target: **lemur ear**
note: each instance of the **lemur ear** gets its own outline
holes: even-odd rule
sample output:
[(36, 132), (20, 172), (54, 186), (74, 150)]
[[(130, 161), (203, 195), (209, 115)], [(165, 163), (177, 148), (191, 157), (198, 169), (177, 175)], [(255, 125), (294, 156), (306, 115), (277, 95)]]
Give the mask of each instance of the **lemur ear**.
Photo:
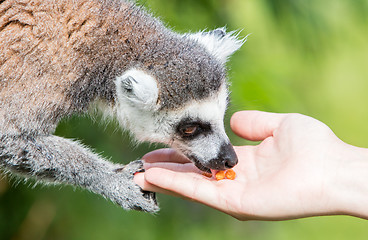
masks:
[(190, 34), (185, 34), (184, 37), (188, 37), (197, 41), (201, 44), (212, 54), (219, 60), (225, 64), (229, 57), (236, 51), (245, 43), (246, 37), (243, 39), (238, 39), (238, 34), (233, 31), (233, 32), (226, 33), (226, 28), (222, 27), (208, 32), (201, 32)]
[(116, 78), (117, 97), (123, 101), (126, 100), (134, 104), (139, 107), (147, 109), (151, 109), (156, 106), (157, 101), (158, 97), (158, 88), (156, 80), (152, 76), (148, 74), (143, 71), (135, 69), (130, 69), (121, 76)]

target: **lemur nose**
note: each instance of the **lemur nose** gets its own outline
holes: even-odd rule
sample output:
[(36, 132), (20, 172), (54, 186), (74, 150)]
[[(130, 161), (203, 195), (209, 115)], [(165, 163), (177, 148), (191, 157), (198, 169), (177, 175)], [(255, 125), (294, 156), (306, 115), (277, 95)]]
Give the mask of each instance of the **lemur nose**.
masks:
[(238, 159), (233, 147), (230, 143), (225, 143), (220, 147), (220, 151), (218, 157), (209, 162), (210, 164), (209, 168), (216, 170), (223, 170), (227, 169), (232, 168), (238, 163)]
[(238, 163), (238, 159), (233, 147), (229, 142), (228, 144), (226, 144), (222, 145), (220, 151), (221, 151), (220, 155), (220, 159), (223, 159), (223, 163), (225, 168), (227, 169), (232, 168)]
[(238, 163), (238, 159), (236, 158), (234, 159), (228, 159), (224, 162), (226, 163), (224, 164), (226, 168), (232, 168)]

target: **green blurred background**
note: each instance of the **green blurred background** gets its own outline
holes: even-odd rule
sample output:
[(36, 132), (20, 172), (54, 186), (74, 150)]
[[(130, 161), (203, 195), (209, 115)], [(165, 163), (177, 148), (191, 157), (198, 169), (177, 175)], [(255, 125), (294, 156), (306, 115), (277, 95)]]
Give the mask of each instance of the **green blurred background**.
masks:
[[(247, 43), (229, 61), (229, 75), (232, 80), (232, 105), (227, 113), (226, 125), (233, 112), (243, 109), (254, 109), (277, 112), (297, 112), (309, 115), (327, 123), (344, 142), (367, 148), (368, 122), (368, 63), (368, 0), (362, 0), (180, 0), (148, 0), (139, 2), (150, 9), (173, 29), (182, 32), (216, 28), (226, 25), (229, 30), (242, 29), (241, 36), (249, 35)], [(126, 212), (100, 196), (68, 186), (43, 186), (21, 180), (3, 177), (0, 181), (0, 239), (180, 239), (342, 239), (368, 239), (368, 221), (345, 216), (319, 217), (281, 222), (240, 222), (226, 215), (198, 204), (167, 196), (159, 195), (162, 210), (155, 216), (138, 212)], [(157, 146), (131, 144), (129, 135), (118, 130), (116, 123), (99, 123), (99, 118), (77, 117), (63, 121), (55, 134), (71, 138), (77, 138), (114, 162), (126, 162), (136, 159)], [(235, 145), (247, 143), (229, 133)]]

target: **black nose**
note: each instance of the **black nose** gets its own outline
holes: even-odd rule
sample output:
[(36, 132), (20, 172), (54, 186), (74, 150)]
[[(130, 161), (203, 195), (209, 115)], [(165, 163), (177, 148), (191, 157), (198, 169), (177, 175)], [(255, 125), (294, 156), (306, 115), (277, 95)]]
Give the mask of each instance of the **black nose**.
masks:
[(230, 159), (226, 159), (224, 162), (225, 169), (226, 168), (233, 168), (238, 162), (237, 158), (234, 159), (234, 158)]
[(217, 158), (213, 159), (209, 162), (209, 168), (216, 170), (223, 170), (227, 169), (232, 168), (238, 163), (238, 159), (233, 147), (230, 143), (225, 143), (220, 147), (220, 151)]
[(221, 146), (219, 158), (222, 159), (223, 159), (223, 163), (225, 168), (232, 168), (238, 163), (238, 159), (233, 147), (230, 143), (229, 143)]

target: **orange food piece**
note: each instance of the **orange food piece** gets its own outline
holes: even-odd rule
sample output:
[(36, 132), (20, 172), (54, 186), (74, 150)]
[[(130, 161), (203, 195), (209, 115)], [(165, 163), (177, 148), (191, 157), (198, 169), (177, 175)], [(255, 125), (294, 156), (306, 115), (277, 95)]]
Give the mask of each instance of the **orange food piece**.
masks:
[(236, 174), (234, 170), (230, 169), (229, 169), (225, 172), (225, 176), (227, 179), (234, 180), (236, 178)]
[(225, 171), (218, 171), (215, 175), (216, 180), (220, 180), (225, 179)]
[[(217, 171), (214, 176), (214, 177), (217, 181), (225, 179), (234, 180), (236, 178), (236, 174), (234, 170), (230, 169), (226, 170)], [(212, 176), (212, 174), (207, 172), (202, 172), (202, 175), (211, 178)]]
[(210, 178), (212, 177), (212, 174), (207, 172), (202, 172), (202, 175)]

